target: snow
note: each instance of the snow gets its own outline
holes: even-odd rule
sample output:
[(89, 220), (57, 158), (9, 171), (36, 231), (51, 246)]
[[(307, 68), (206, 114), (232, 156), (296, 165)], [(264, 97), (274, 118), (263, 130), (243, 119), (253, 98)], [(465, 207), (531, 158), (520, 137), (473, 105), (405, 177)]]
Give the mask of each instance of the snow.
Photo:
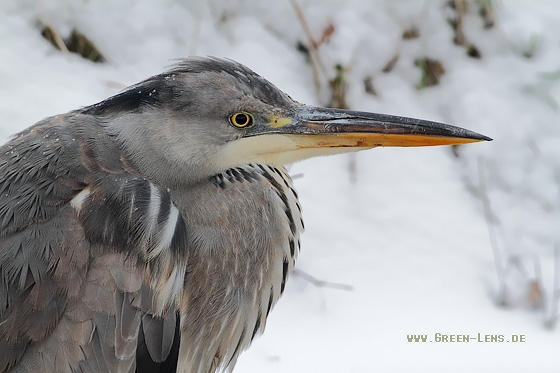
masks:
[[(454, 34), (446, 19), (454, 14), (444, 1), (298, 0), (312, 31), (317, 39), (331, 23), (335, 28), (330, 40), (319, 48), (320, 56), (332, 75), (337, 62), (347, 68), (348, 85), (347, 100), (352, 109), (405, 115), (455, 124), (495, 138), (493, 142), (462, 146), (456, 159), (449, 148), (382, 148), (355, 154), (308, 160), (291, 166), (291, 173), (304, 175), (294, 180), (304, 209), (306, 227), (297, 268), (319, 279), (353, 286), (353, 291), (317, 287), (295, 274), (289, 281), (283, 298), (270, 315), (265, 333), (241, 356), (235, 372), (351, 372), (466, 371), (560, 372), (560, 330), (543, 326), (553, 310), (554, 272), (554, 247), (559, 245), (560, 217), (560, 141), (559, 112), (560, 8), (555, 0), (493, 2), (497, 27), (485, 30), (474, 1), (470, 1), (463, 25), (466, 38), (478, 48), (483, 58), (474, 60), (452, 42)], [(194, 54), (233, 58), (247, 65), (299, 101), (324, 106), (327, 85), (318, 96), (309, 64), (295, 46), (307, 38), (289, 1), (218, 0), (114, 1), (3, 0), (0, 4), (0, 139), (4, 139), (43, 118), (100, 101), (172, 64), (174, 59)], [(91, 39), (109, 60), (96, 65), (74, 54), (63, 55), (41, 37), (37, 22), (49, 23), (65, 37), (74, 26)], [(480, 335), (525, 335), (525, 343), (407, 343), (408, 334), (427, 334), (433, 341), (435, 333)], [(446, 70), (439, 85), (418, 90), (421, 73), (413, 61), (426, 56), (440, 61)], [(528, 305), (529, 284), (536, 278), (543, 293), (544, 309), (531, 310)], [(498, 266), (506, 271), (505, 282), (499, 281), (488, 229), (497, 236)], [(414, 26), (419, 30), (418, 39), (402, 40), (402, 32)], [(370, 76), (378, 96), (365, 94), (363, 80)], [(484, 190), (492, 210), (486, 219), (480, 192)], [(399, 58), (391, 73), (381, 71), (397, 53)], [(506, 306), (500, 305), (502, 284), (506, 284)], [(521, 55), (536, 46), (531, 59)]]

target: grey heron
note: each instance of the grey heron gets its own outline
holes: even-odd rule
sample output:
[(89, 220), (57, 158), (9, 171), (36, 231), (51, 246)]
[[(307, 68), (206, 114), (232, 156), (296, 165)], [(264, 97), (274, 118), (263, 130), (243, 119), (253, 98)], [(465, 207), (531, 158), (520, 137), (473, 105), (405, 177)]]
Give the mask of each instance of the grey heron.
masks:
[(0, 372), (147, 372), (168, 371), (203, 373), (232, 370), (240, 354), (264, 328), (268, 314), (282, 294), (300, 249), (300, 235), (304, 229), (298, 197), (284, 165), (306, 158), (386, 146), (417, 146), (457, 144), (491, 140), (483, 135), (450, 125), (390, 115), (323, 108), (300, 104), (248, 68), (233, 61), (214, 58), (190, 58), (97, 104), (42, 120), (16, 135), (0, 148)]

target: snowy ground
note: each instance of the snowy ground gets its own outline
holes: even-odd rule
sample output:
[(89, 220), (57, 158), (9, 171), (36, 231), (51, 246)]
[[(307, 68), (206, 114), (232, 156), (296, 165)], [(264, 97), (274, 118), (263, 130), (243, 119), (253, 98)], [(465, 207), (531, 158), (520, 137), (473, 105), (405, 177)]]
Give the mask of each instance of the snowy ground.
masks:
[[(411, 371), (498, 372), (560, 372), (560, 330), (543, 326), (553, 310), (554, 245), (558, 245), (560, 222), (560, 134), (558, 105), (560, 98), (560, 9), (556, 0), (522, 1), (493, 1), (497, 26), (486, 31), (474, 1), (469, 1), (463, 27), (467, 40), (479, 49), (482, 59), (468, 58), (464, 49), (453, 43), (454, 32), (447, 22), (454, 12), (442, 1), (302, 0), (298, 1), (316, 38), (333, 24), (331, 39), (318, 50), (329, 72), (338, 63), (348, 68), (347, 102), (352, 109), (392, 113), (452, 123), (494, 137), (494, 142), (461, 147), (459, 159), (448, 148), (378, 149), (361, 153), (306, 161), (291, 167), (292, 174), (304, 174), (297, 181), (307, 226), (298, 268), (317, 278), (353, 286), (352, 292), (316, 286), (295, 275), (288, 284), (285, 295), (269, 318), (266, 333), (240, 358), (236, 372), (407, 372)], [(325, 104), (326, 90), (317, 95), (309, 65), (295, 47), (298, 41), (308, 42), (290, 1), (163, 1), (1, 0), (0, 11), (0, 140), (45, 117), (97, 102), (142, 79), (161, 71), (172, 59), (192, 54), (228, 57), (243, 62), (298, 100), (311, 104)], [(63, 55), (41, 37), (37, 22), (50, 23), (65, 38), (74, 26), (89, 37), (110, 62), (96, 65), (76, 55)], [(435, 340), (435, 333), (480, 335), (525, 335), (524, 343), (409, 343), (407, 334), (428, 334), (428, 340)], [(439, 86), (417, 89), (422, 74), (413, 61), (425, 57), (440, 60), (445, 70)], [(529, 284), (536, 279), (545, 305), (530, 310)], [(497, 238), (498, 262), (505, 275), (499, 282), (487, 226)], [(378, 96), (365, 94), (363, 80), (370, 76)], [(486, 220), (478, 194), (489, 200), (492, 210)], [(420, 37), (404, 41), (401, 34), (415, 26)], [(400, 57), (390, 73), (382, 73), (383, 67), (398, 53)], [(504, 306), (499, 306), (503, 285), (507, 289)], [(481, 195), (480, 169), (485, 177)], [(349, 170), (355, 160), (356, 172)]]

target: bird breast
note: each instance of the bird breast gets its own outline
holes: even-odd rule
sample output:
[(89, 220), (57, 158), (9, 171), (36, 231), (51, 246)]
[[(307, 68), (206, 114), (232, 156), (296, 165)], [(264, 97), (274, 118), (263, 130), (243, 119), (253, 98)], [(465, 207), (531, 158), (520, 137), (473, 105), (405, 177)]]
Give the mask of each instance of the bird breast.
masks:
[(188, 229), (189, 251), (185, 292), (181, 301), (182, 316), (181, 325), (181, 345), (179, 371), (202, 372), (233, 368), (238, 356), (251, 342), (257, 333), (262, 332), (269, 312), (282, 294), (287, 279), (294, 266), (299, 249), (299, 236), (303, 229), (300, 206), (292, 182), (285, 169), (256, 164), (228, 170), (185, 192), (173, 195), (185, 218)]

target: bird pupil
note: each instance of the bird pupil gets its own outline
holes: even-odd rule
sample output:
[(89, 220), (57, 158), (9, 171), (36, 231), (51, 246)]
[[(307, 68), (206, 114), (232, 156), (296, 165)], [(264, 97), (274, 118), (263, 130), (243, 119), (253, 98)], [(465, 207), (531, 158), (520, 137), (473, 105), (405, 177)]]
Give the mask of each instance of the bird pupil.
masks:
[(246, 114), (240, 113), (237, 116), (237, 123), (240, 125), (244, 125), (248, 123), (248, 116)]

